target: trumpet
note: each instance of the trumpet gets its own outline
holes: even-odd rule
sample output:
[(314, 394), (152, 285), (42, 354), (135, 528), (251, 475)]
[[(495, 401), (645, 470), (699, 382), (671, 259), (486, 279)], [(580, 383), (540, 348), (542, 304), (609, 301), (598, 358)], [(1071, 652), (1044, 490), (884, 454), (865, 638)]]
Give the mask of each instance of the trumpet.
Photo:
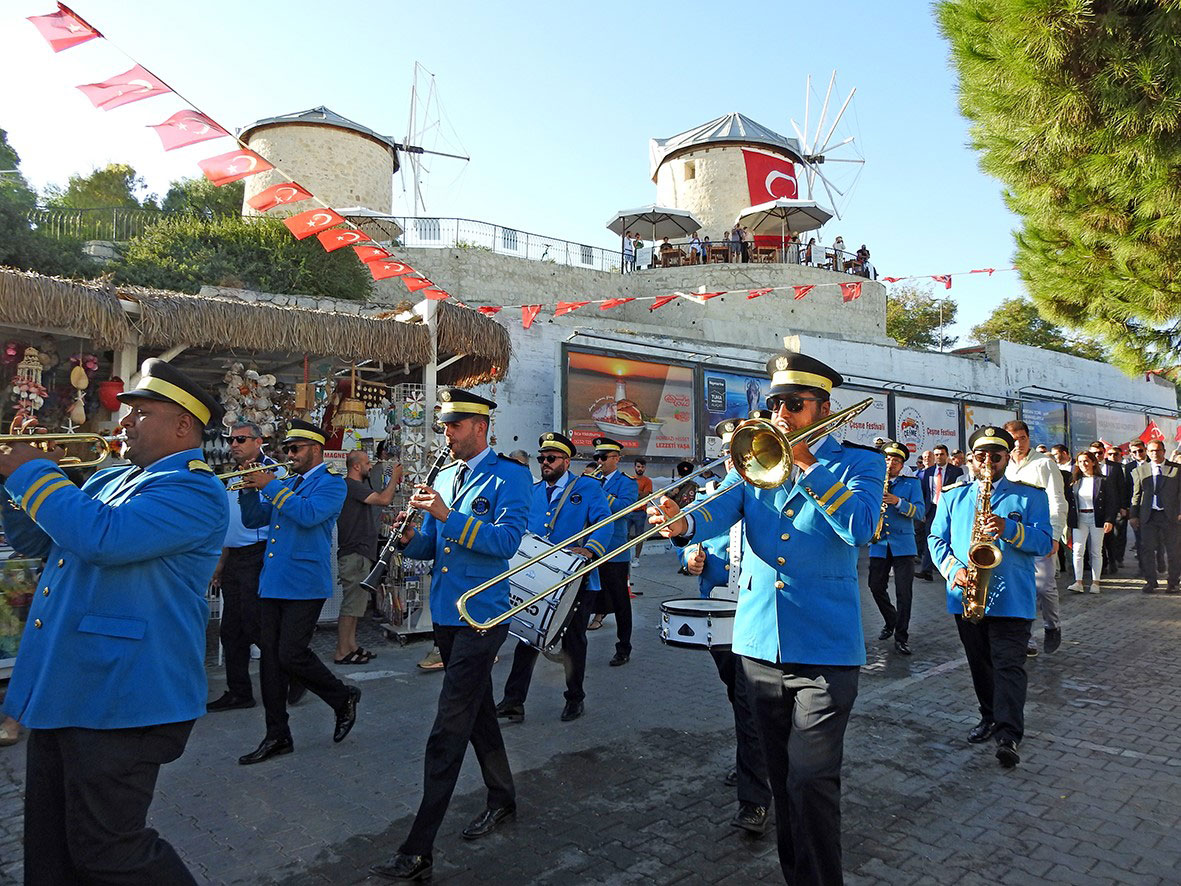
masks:
[(0, 446), (9, 446), (19, 443), (27, 444), (47, 452), (57, 448), (65, 448), (71, 446), (82, 446), (89, 447), (89, 451), (76, 455), (66, 455), (57, 462), (61, 467), (90, 467), (98, 465), (111, 455), (115, 445), (124, 442), (122, 437), (104, 437), (98, 434), (88, 433), (62, 433), (60, 434), (16, 434), (0, 435)]
[(258, 464), (245, 468), (216, 475), (219, 480), (228, 481), (226, 490), (239, 490), (247, 488), (243, 478), (250, 474), (262, 471), (276, 471), (280, 469), (290, 469), (292, 461), (285, 461), (268, 464)]
[[(485, 631), (527, 609), (559, 589), (577, 581), (611, 559), (659, 532), (669, 524), (704, 507), (740, 483), (745, 482), (762, 489), (774, 489), (784, 484), (790, 476), (793, 465), (792, 448), (802, 442), (808, 446), (836, 430), (873, 404), (873, 399), (865, 399), (820, 421), (789, 433), (784, 432), (769, 420), (761, 418), (748, 419), (738, 425), (731, 438), (730, 452), (669, 485), (637, 501), (636, 505), (607, 517), (511, 568), (507, 571), (478, 585), (460, 596), (456, 604), (461, 617), (471, 627)], [(730, 457), (741, 480), (735, 483), (721, 485), (712, 493), (696, 501), (673, 517), (651, 526), (622, 545), (561, 578), (559, 582), (484, 622), (477, 621), (468, 613), (467, 602), (473, 597), (509, 577), (531, 566), (615, 520), (627, 517), (631, 512), (725, 462)]]

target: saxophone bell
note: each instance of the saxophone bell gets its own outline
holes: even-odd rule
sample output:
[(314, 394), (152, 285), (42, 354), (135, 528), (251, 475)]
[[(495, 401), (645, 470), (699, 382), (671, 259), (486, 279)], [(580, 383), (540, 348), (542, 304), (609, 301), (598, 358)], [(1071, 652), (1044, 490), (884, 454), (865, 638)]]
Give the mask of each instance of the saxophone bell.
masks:
[(963, 617), (972, 623), (979, 622), (985, 616), (988, 602), (988, 592), (992, 572), (999, 566), (1003, 559), (1001, 550), (985, 527), (991, 516), (991, 497), (993, 478), (992, 464), (986, 461), (981, 467), (980, 487), (974, 519), (972, 535), (968, 553), (968, 581), (962, 592)]

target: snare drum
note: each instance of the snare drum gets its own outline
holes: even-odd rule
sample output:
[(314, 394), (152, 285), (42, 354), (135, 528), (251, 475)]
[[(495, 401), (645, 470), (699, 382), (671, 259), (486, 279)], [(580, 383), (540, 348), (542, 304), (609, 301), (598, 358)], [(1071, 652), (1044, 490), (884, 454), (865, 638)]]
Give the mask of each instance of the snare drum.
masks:
[(687, 648), (729, 648), (732, 644), (733, 628), (736, 611), (736, 602), (732, 601), (706, 598), (685, 598), (661, 602), (661, 640), (668, 645)]
[[(527, 644), (543, 651), (557, 647), (572, 619), (580, 581), (562, 584), (551, 594), (510, 618), (508, 632)], [(560, 549), (552, 552), (542, 560), (510, 577), (510, 605), (514, 606), (556, 584), (586, 563), (582, 557)], [(552, 547), (549, 542), (532, 533), (526, 532), (517, 551), (510, 560), (510, 568)]]

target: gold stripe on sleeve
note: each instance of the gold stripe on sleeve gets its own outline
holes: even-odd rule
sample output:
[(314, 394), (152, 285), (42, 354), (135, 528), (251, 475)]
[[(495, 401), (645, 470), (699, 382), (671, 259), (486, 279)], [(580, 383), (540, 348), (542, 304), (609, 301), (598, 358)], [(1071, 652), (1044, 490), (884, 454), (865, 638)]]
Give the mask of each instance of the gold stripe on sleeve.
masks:
[(58, 490), (73, 485), (68, 479), (59, 476), (57, 481), (46, 486), (26, 508), (29, 518), (35, 521), (37, 512), (49, 495)]
[(473, 518), (474, 522), (472, 528), (471, 533), (467, 541), (466, 547), (472, 549), (476, 535), (483, 524), (481, 520), (476, 520)]
[(829, 515), (833, 515), (840, 506), (852, 496), (853, 492), (851, 489), (846, 489), (844, 493), (834, 500), (832, 504), (828, 506), (826, 510)]
[(838, 481), (827, 491), (821, 496), (817, 497), (817, 502), (823, 507), (828, 501), (839, 489), (844, 488), (842, 483)]
[(465, 538), (470, 527), (474, 519), (474, 517), (469, 516), (457, 541), (462, 546), (465, 542)]

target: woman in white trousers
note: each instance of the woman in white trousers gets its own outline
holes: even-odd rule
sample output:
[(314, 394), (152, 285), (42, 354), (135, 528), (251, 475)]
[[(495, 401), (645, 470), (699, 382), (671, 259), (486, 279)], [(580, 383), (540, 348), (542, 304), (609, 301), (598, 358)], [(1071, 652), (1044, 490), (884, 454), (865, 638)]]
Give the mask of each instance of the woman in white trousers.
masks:
[(1085, 450), (1077, 454), (1071, 483), (1067, 491), (1068, 505), (1068, 526), (1070, 530), (1073, 552), (1074, 583), (1067, 588), (1077, 593), (1084, 593), (1083, 578), (1085, 562), (1088, 546), (1090, 550), (1091, 582), (1090, 593), (1099, 594), (1102, 565), (1102, 548), (1104, 535), (1112, 531), (1119, 505), (1115, 495), (1106, 488), (1105, 478), (1100, 474), (1097, 460), (1092, 452)]

